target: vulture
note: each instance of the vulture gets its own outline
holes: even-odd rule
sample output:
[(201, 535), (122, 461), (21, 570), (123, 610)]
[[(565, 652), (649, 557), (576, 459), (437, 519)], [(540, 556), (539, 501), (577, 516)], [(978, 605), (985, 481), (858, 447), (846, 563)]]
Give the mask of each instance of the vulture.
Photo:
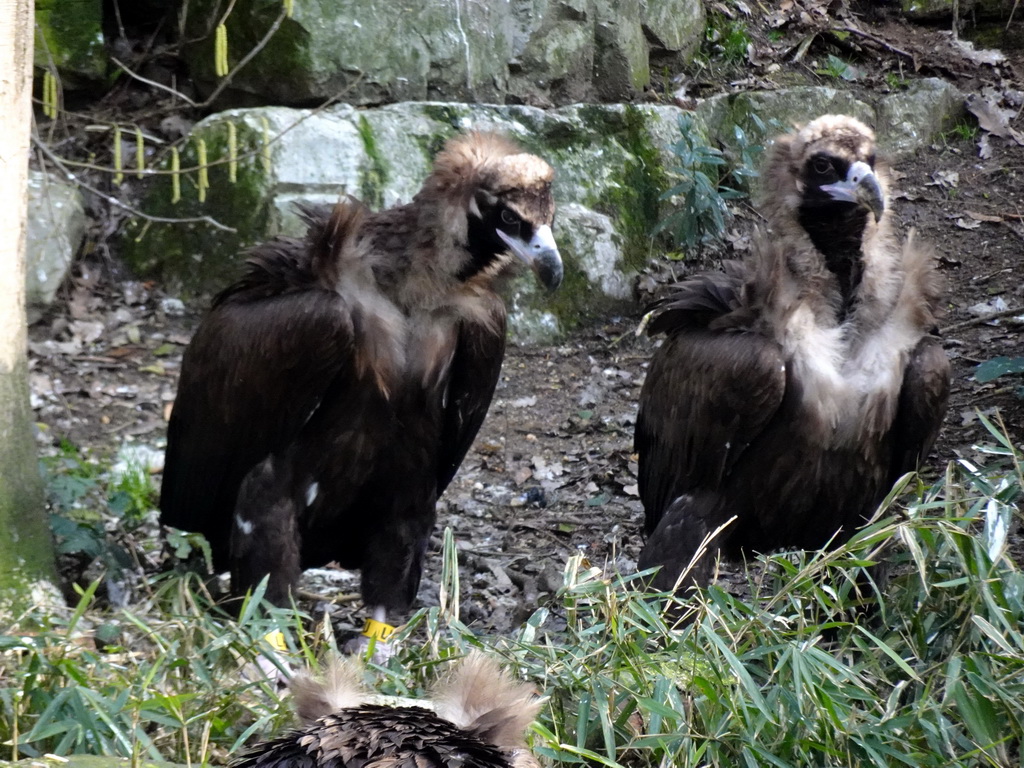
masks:
[(495, 288), (519, 260), (527, 262), (543, 285), (552, 290), (562, 281), (563, 265), (551, 233), (553, 168), (496, 133), (470, 132), (452, 138), (435, 159), (434, 168), (410, 203), (373, 213), (351, 197), (325, 209), (302, 209), (309, 228), (305, 239), (280, 237), (251, 250), (243, 276), (216, 296), (184, 354), (178, 391), (170, 420), (160, 504), (162, 524), (206, 535), (216, 571), (231, 570), (233, 595), (241, 595), (269, 575), (265, 596), (277, 604), (285, 603), (303, 570), (332, 562), (361, 571), (361, 592), (374, 620), (383, 624), (388, 611), (407, 609), (415, 597), (438, 498), (456, 473), (483, 421), (497, 383), (505, 349), (506, 309)]
[(540, 768), (540, 763), (526, 748), (524, 733), (542, 704), (529, 684), (518, 682), (483, 654), (476, 652), (461, 660), (449, 677), (436, 686), (429, 701), (396, 706), (368, 703), (369, 695), (363, 686), (361, 669), (353, 663), (331, 666), (324, 682), (304, 675), (291, 682), (297, 712), (305, 725), (281, 737), (259, 744), (231, 762), (232, 768), (416, 768)]
[(647, 540), (638, 562), (640, 569), (660, 567), (651, 584), (661, 592), (707, 585), (716, 553), (733, 560), (746, 552), (785, 548), (816, 549), (843, 543), (871, 515), (902, 473), (915, 470), (932, 446), (946, 411), (950, 383), (949, 361), (933, 331), (942, 293), (932, 251), (911, 234), (902, 242), (895, 232), (888, 206), (886, 168), (877, 163), (873, 131), (852, 117), (828, 114), (777, 140), (765, 158), (760, 205), (768, 230), (759, 234), (744, 262), (727, 262), (724, 272), (698, 274), (685, 280), (654, 308), (648, 332), (666, 337), (653, 356), (641, 391), (635, 437)]

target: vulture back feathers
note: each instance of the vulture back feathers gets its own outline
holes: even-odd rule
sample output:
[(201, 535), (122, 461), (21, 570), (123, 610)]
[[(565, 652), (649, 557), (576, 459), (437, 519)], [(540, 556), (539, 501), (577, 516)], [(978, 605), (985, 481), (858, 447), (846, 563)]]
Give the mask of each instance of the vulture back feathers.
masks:
[(659, 589), (706, 584), (713, 556), (691, 563), (706, 537), (736, 517), (709, 546), (729, 556), (784, 547), (815, 549), (845, 541), (872, 513), (901, 474), (914, 470), (931, 448), (945, 414), (949, 389), (949, 362), (932, 332), (942, 293), (931, 250), (912, 233), (901, 244), (888, 211), (888, 180), (885, 168), (876, 162), (873, 132), (862, 123), (846, 116), (828, 115), (776, 141), (767, 158), (760, 208), (767, 220), (745, 261), (728, 263), (724, 272), (691, 276), (658, 305), (649, 331), (666, 337), (654, 355), (641, 394), (635, 437), (647, 541), (639, 561), (640, 568), (663, 567), (652, 583)]
[(251, 250), (243, 276), (217, 296), (185, 353), (177, 397), (171, 417), (160, 507), (163, 524), (206, 534), (216, 569), (232, 571), (232, 592), (242, 594), (269, 574), (267, 598), (282, 603), (303, 569), (336, 561), (344, 567), (362, 569), (362, 595), (373, 609), (406, 609), (415, 596), (437, 499), (451, 481), (483, 421), (497, 382), (505, 348), (506, 310), (494, 283), (523, 260), (549, 289), (559, 285), (563, 268), (551, 233), (553, 168), (502, 137), (472, 132), (452, 139), (437, 157), (433, 171), (411, 203), (374, 213), (350, 197), (329, 209), (305, 208), (306, 239), (281, 237)]
[(302, 675), (292, 682), (296, 710), (305, 723), (300, 729), (252, 748), (232, 763), (233, 768), (363, 768), (369, 766), (404, 768), (539, 768), (539, 763), (526, 748), (525, 731), (539, 711), (540, 702), (530, 685), (516, 681), (489, 658), (475, 652), (458, 663), (453, 672), (436, 686), (423, 706), (391, 706), (369, 703), (372, 697), (362, 684), (360, 667), (352, 661), (330, 668), (323, 682)]

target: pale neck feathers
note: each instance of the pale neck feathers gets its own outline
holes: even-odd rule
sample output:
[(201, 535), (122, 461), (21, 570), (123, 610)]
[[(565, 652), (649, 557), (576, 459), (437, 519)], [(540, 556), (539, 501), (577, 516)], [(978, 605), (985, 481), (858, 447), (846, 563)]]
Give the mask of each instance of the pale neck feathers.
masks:
[(521, 748), (525, 746), (525, 732), (538, 713), (542, 702), (536, 695), (533, 686), (516, 680), (491, 659), (478, 652), (473, 652), (459, 663), (450, 675), (434, 688), (431, 697), (435, 701), (437, 714), (486, 741), (502, 748)]
[[(421, 704), (460, 728), (485, 742), (506, 750), (517, 750), (526, 747), (525, 732), (539, 711), (542, 702), (536, 695), (533, 686), (515, 679), (491, 659), (478, 652), (473, 652), (457, 664), (454, 670), (433, 688), (428, 701)], [(331, 664), (319, 680), (301, 672), (289, 682), (296, 710), (300, 718), (307, 723), (336, 712), (373, 703), (374, 696), (364, 683), (362, 666), (358, 660), (348, 658)], [(517, 762), (532, 763), (532, 755), (528, 760), (523, 756)]]
[(289, 684), (296, 712), (301, 720), (308, 723), (340, 710), (357, 707), (365, 703), (372, 695), (364, 682), (362, 665), (352, 657), (332, 662), (319, 679), (313, 677), (307, 672), (301, 672), (293, 677)]
[(808, 243), (803, 251), (784, 239), (760, 239), (755, 246), (744, 299), (755, 311), (760, 331), (777, 339), (802, 389), (802, 398), (808, 417), (833, 444), (869, 444), (865, 436), (884, 432), (894, 417), (905, 366), (912, 349), (934, 324), (941, 293), (941, 281), (935, 269), (931, 250), (920, 245), (913, 231), (902, 247), (894, 242), (890, 246), (874, 248), (865, 254), (865, 266), (857, 305), (844, 322), (838, 323), (832, 277)]

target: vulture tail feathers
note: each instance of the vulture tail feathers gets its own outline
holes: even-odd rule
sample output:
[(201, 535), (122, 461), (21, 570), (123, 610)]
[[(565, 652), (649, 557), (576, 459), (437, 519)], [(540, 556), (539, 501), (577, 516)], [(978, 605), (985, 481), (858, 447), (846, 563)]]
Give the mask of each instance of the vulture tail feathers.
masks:
[(503, 747), (525, 747), (524, 733), (539, 711), (541, 702), (530, 684), (517, 681), (494, 661), (475, 651), (461, 661), (451, 674), (434, 688), (431, 697), (435, 703), (439, 715), (486, 742)]
[(304, 722), (310, 723), (326, 715), (345, 709), (359, 706), (367, 700), (369, 693), (364, 683), (361, 664), (354, 658), (334, 661), (325, 671), (321, 678), (315, 678), (306, 672), (299, 673), (289, 682), (296, 712)]
[(294, 292), (308, 290), (315, 285), (315, 277), (310, 268), (310, 260), (305, 243), (299, 239), (282, 236), (248, 250), (242, 277), (215, 296), (211, 306), (217, 307), (230, 302), (249, 302)]
[(325, 288), (334, 289), (346, 267), (364, 254), (364, 249), (358, 248), (358, 238), (369, 211), (361, 202), (350, 196), (341, 200), (331, 209), (328, 217), (324, 219), (322, 209), (313, 214), (319, 221), (310, 220), (310, 228), (307, 236), (311, 253), (311, 268)]
[(648, 334), (652, 336), (685, 328), (707, 327), (713, 323), (719, 323), (724, 318), (740, 308), (740, 300), (743, 286), (742, 267), (736, 262), (726, 262), (726, 271), (722, 273), (705, 273), (688, 278), (677, 285), (673, 294), (655, 303), (651, 308), (658, 314), (648, 327)]

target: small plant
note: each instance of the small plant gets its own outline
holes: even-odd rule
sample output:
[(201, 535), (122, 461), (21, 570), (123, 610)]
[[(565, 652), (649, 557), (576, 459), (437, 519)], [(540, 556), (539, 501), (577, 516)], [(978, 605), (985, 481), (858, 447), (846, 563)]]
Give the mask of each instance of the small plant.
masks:
[(904, 89), (907, 86), (908, 82), (902, 75), (895, 72), (885, 72), (884, 79), (888, 88), (893, 91)]
[[(678, 163), (669, 172), (678, 182), (662, 195), (662, 199), (672, 201), (677, 208), (656, 226), (654, 234), (667, 231), (674, 237), (677, 245), (683, 250), (702, 249), (705, 244), (721, 237), (731, 215), (726, 202), (749, 196), (750, 181), (758, 175), (755, 166), (764, 147), (750, 142), (746, 132), (739, 126), (734, 126), (735, 149), (728, 155), (719, 149), (705, 145), (692, 115), (685, 113), (678, 118), (680, 140), (670, 148)], [(754, 116), (758, 129), (764, 130), (764, 123)]]
[(857, 69), (847, 62), (832, 54), (829, 54), (824, 65), (815, 70), (817, 74), (837, 79), (841, 79), (847, 81), (855, 81), (860, 77), (860, 73)]
[(705, 54), (710, 58), (716, 58), (727, 63), (734, 63), (744, 61), (747, 57), (752, 40), (744, 22), (737, 18), (731, 18), (721, 13), (709, 13), (705, 33)]
[(721, 48), (723, 58), (728, 62), (736, 62), (745, 60), (751, 43), (751, 39), (744, 25), (737, 20), (727, 25), (721, 38), (717, 41)]
[[(728, 162), (728, 173), (726, 177), (728, 188), (740, 193), (739, 197), (746, 197), (750, 194), (754, 180), (760, 176), (758, 171), (765, 148), (763, 144), (751, 140), (749, 133), (739, 125), (733, 125), (733, 145), (725, 151)], [(773, 119), (767, 123), (755, 114), (750, 114), (748, 118), (756, 135), (760, 137), (766, 136), (770, 130), (778, 130), (782, 127)]]
[(55, 536), (57, 554), (78, 564), (69, 570), (76, 571), (76, 578), (94, 562), (98, 562), (107, 575), (117, 578), (125, 571), (136, 567), (136, 546), (131, 536), (146, 522), (146, 515), (156, 507), (156, 491), (145, 468), (129, 463), (116, 468), (87, 456), (68, 440), (60, 442), (57, 455), (45, 458), (41, 461), (50, 511), (50, 526)]
[(943, 135), (944, 140), (955, 140), (968, 142), (973, 141), (977, 138), (978, 132), (978, 128), (977, 124), (959, 118), (952, 128)]

